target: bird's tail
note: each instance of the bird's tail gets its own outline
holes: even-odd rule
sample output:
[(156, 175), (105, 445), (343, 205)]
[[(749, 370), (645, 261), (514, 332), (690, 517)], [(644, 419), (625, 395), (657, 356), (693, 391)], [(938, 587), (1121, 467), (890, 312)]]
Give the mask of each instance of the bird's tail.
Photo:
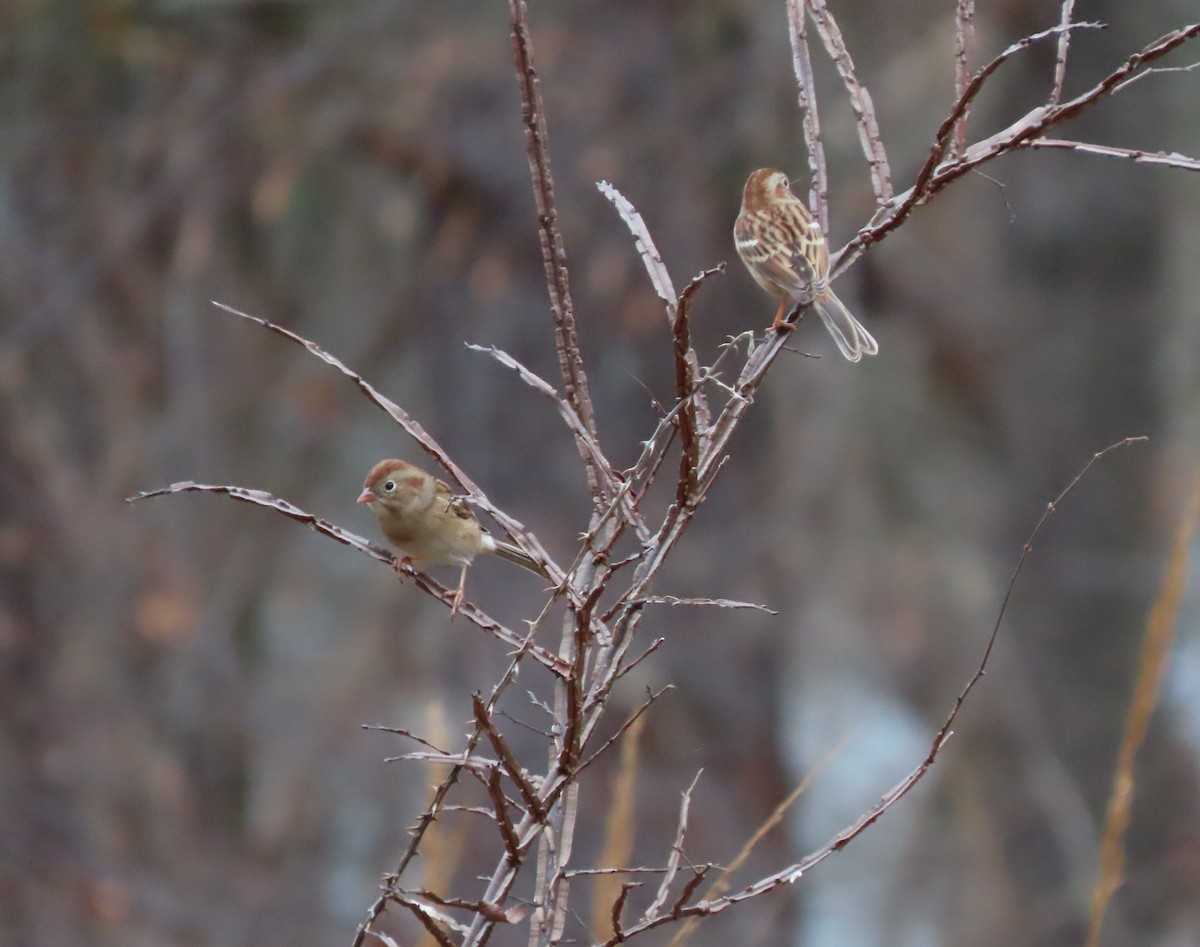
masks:
[(515, 545), (502, 541), (497, 540), (486, 533), (483, 538), (484, 542), (483, 547), (485, 551), (490, 552), (508, 561), (515, 563), (540, 576), (545, 577), (543, 570), (529, 555)]
[(829, 291), (824, 295), (814, 300), (814, 307), (825, 326), (834, 339), (842, 355), (851, 362), (858, 362), (863, 355), (876, 355), (878, 351), (878, 343), (845, 307), (833, 292)]

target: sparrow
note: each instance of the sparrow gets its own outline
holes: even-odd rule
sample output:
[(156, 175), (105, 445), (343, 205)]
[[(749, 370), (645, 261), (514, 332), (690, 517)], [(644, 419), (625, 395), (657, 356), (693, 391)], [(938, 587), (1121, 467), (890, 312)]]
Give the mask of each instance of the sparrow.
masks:
[(775, 169), (764, 168), (752, 172), (746, 181), (740, 211), (734, 226), (734, 241), (738, 254), (758, 285), (781, 301), (772, 328), (781, 333), (794, 328), (782, 318), (791, 301), (814, 307), (844, 357), (857, 363), (863, 355), (877, 355), (878, 343), (846, 308), (829, 287), (829, 260), (827, 243), (820, 226), (803, 202), (791, 191), (787, 175)]
[(457, 565), (461, 567), (460, 579), (452, 604), (452, 615), (456, 613), (463, 599), (467, 570), (479, 553), (493, 553), (542, 576), (542, 570), (526, 553), (514, 545), (496, 540), (481, 526), (464, 500), (455, 496), (447, 484), (403, 460), (385, 459), (375, 464), (367, 474), (357, 502), (367, 505), (375, 516), (386, 538), (402, 554), (396, 568), (417, 563), (436, 565)]

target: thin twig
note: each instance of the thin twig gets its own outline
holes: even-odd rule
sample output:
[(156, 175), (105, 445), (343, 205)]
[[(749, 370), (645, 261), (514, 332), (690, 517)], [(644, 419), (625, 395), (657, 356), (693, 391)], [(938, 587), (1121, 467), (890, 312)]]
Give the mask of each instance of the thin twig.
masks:
[(598, 477), (604, 482), (604, 494), (611, 502), (614, 498), (618, 500), (618, 508), (633, 526), (641, 539), (649, 538), (649, 528), (640, 514), (628, 499), (620, 484), (613, 475), (613, 467), (603, 453), (599, 445), (567, 399), (563, 398), (545, 379), (533, 372), (508, 353), (494, 346), (482, 346), (472, 343), (466, 343), (466, 349), (489, 355), (502, 365), (514, 371), (520, 380), (548, 398), (554, 404), (582, 450), (587, 451)]
[(1028, 142), (1027, 147), (1034, 150), (1047, 149), (1068, 150), (1080, 153), (1119, 158), (1139, 163), (1190, 171), (1200, 171), (1200, 159), (1191, 157), (1175, 152), (1153, 152), (1057, 139), (1038, 138)]
[(618, 729), (614, 734), (589, 757), (581, 763), (576, 771), (577, 775), (586, 769), (607, 750), (622, 738), (629, 729), (634, 726), (637, 722), (655, 701), (666, 693), (674, 689), (674, 685), (666, 685), (657, 691), (649, 693), (645, 700)]
[(692, 793), (703, 771), (701, 768), (696, 774), (688, 788), (682, 793), (675, 837), (667, 863), (667, 870), (651, 903), (642, 916), (642, 924), (654, 917), (665, 902), (671, 885), (678, 871), (688, 824), (688, 818)]
[[(1034, 541), (1049, 516), (1096, 463), (1115, 450), (1148, 439), (1138, 436), (1123, 439), (1095, 453), (1057, 497), (1048, 504), (1023, 547), (1001, 603), (997, 617), (978, 666), (960, 693), (942, 726), (935, 735), (925, 758), (906, 776), (883, 795), (878, 803), (857, 820), (836, 833), (829, 841), (797, 863), (758, 880), (734, 893), (678, 907), (670, 913), (645, 914), (638, 924), (624, 931), (624, 940), (685, 917), (702, 917), (720, 913), (739, 903), (762, 895), (799, 880), (805, 873), (835, 852), (839, 851), (861, 834), (910, 791), (929, 772), (952, 733), (952, 728), (966, 699), (984, 675), (1016, 582), (1025, 561), (1031, 552)], [(617, 942), (610, 938), (603, 947), (613, 947)]]
[[(844, 270), (859, 257), (868, 246), (878, 242), (901, 225), (916, 205), (927, 201), (952, 181), (1000, 155), (1028, 146), (1030, 141), (1042, 137), (1046, 131), (1084, 111), (1102, 99), (1126, 87), (1144, 68), (1200, 34), (1200, 22), (1168, 33), (1144, 47), (1098, 83), (1070, 101), (1057, 106), (1042, 106), (1034, 109), (1002, 131), (971, 146), (963, 157), (938, 163), (945, 146), (945, 138), (957, 117), (977, 92), (984, 72), (990, 73), (1001, 62), (1038, 40), (1061, 32), (1058, 26), (1026, 38), (1008, 49), (976, 76), (941, 128), (926, 164), (913, 187), (898, 197), (896, 204), (855, 235), (836, 255), (831, 265), (831, 278)], [(1102, 24), (1072, 23), (1070, 29), (1099, 28)]]
[[(975, 0), (957, 0), (955, 23), (955, 91), (956, 99), (961, 99), (967, 89), (975, 46), (974, 16), (975, 10)], [(952, 147), (953, 157), (961, 157), (965, 152), (968, 119), (969, 121), (969, 107), (955, 120)]]
[(638, 599), (637, 602), (645, 604), (663, 604), (677, 606), (712, 607), (734, 609), (747, 609), (761, 611), (775, 616), (779, 612), (759, 603), (722, 599), (687, 597), (683, 598), (669, 595), (658, 595)]

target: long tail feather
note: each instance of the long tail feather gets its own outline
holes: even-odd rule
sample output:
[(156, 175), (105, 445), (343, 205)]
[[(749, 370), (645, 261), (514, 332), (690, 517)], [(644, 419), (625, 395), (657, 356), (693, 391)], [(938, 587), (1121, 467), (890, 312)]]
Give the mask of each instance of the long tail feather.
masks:
[(814, 301), (814, 307), (829, 332), (834, 339), (842, 355), (851, 362), (858, 362), (865, 355), (878, 355), (878, 344), (868, 331), (861, 325), (833, 293), (828, 294)]
[(483, 547), (485, 551), (493, 553), (501, 558), (519, 565), (540, 576), (544, 577), (542, 570), (526, 553), (514, 545), (495, 539), (489, 535), (485, 534)]

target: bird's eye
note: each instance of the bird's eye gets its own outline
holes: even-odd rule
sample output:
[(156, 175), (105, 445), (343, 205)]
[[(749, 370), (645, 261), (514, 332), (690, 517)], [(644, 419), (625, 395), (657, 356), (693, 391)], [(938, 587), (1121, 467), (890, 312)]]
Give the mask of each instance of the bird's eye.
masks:
[(394, 491), (396, 485), (394, 481), (388, 479), (383, 485), (384, 491), (389, 493)]
[(789, 188), (790, 184), (787, 177), (781, 177), (781, 184), (783, 188)]

